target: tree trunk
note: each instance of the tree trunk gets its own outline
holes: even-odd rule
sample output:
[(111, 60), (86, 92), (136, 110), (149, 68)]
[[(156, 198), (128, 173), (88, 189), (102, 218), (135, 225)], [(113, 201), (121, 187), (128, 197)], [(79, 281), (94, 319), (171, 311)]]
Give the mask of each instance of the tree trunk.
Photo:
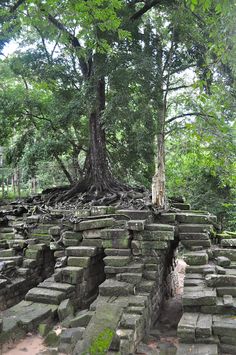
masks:
[(99, 78), (96, 84), (96, 99), (95, 106), (90, 115), (89, 122), (90, 139), (90, 143), (88, 161), (88, 166), (87, 177), (90, 184), (90, 188), (98, 192), (101, 192), (105, 190), (109, 190), (112, 179), (107, 159), (106, 144), (105, 132), (102, 123), (102, 114), (105, 108), (105, 81), (103, 77)]
[(166, 204), (165, 185), (165, 135), (164, 131), (165, 125), (165, 110), (164, 105), (161, 105), (159, 112), (158, 123), (157, 146), (156, 170), (152, 183), (152, 203), (161, 209), (164, 209)]
[(56, 160), (61, 168), (63, 172), (67, 178), (70, 184), (73, 185), (74, 182), (72, 177), (66, 168), (63, 162), (56, 153), (55, 155), (54, 153), (54, 156)]

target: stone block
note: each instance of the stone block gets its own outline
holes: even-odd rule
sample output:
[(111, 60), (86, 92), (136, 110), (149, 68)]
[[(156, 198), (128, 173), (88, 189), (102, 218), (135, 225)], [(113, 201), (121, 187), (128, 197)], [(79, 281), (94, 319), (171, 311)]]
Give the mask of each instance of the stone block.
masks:
[(112, 218), (105, 218), (103, 219), (91, 219), (79, 222), (80, 223), (75, 223), (74, 227), (74, 231), (82, 231), (92, 229), (108, 228), (114, 225), (115, 220)]
[(110, 279), (106, 279), (99, 287), (99, 294), (102, 296), (128, 296), (129, 294), (133, 294), (134, 289), (133, 285), (130, 284), (125, 282), (121, 282), (116, 280)]
[(168, 243), (164, 241), (143, 241), (145, 242), (141, 242), (141, 245), (142, 251), (149, 250), (162, 250), (167, 248), (168, 247)]
[(206, 344), (208, 345), (202, 344), (180, 344), (180, 346), (178, 348), (176, 355), (185, 355), (189, 354), (194, 355), (218, 355), (218, 346), (215, 344)]
[(174, 240), (174, 233), (171, 231), (152, 231), (144, 230), (143, 232), (138, 234), (139, 233), (134, 234), (134, 239), (138, 240), (149, 241), (165, 241)]
[(236, 319), (232, 317), (229, 316), (229, 317), (222, 315), (224, 316), (213, 316), (213, 326), (212, 324), (214, 334), (218, 335), (219, 336), (235, 337), (236, 331)]
[(182, 240), (209, 240), (209, 237), (208, 233), (192, 233), (188, 232), (190, 233), (179, 233), (179, 239)]
[(15, 256), (15, 250), (13, 249), (6, 249), (4, 250), (0, 250), (0, 257), (8, 257)]
[(143, 210), (131, 210), (120, 209), (122, 210), (118, 210), (117, 209), (116, 214), (126, 215), (125, 216), (129, 217), (130, 220), (146, 220), (151, 221), (153, 217), (151, 211)]
[(216, 261), (217, 265), (224, 267), (226, 267), (230, 266), (230, 264), (231, 262), (229, 258), (222, 256), (218, 256), (217, 258), (216, 256)]
[(226, 271), (223, 267), (216, 265), (216, 273), (219, 274), (223, 275), (226, 274)]
[(233, 239), (225, 239), (221, 240), (221, 246), (224, 248), (236, 248), (236, 240), (235, 238)]
[(142, 254), (141, 241), (133, 240), (131, 242), (131, 246), (132, 254), (135, 256), (143, 255)]
[(208, 287), (219, 287), (236, 286), (236, 275), (207, 275), (206, 278), (206, 280)]
[(60, 281), (67, 283), (74, 285), (75, 285), (80, 282), (81, 282), (83, 275), (83, 268), (80, 267), (68, 266), (61, 270), (62, 274), (61, 276), (62, 280)]
[(87, 326), (91, 319), (94, 314), (94, 312), (86, 310), (84, 310), (79, 312), (78, 312), (74, 318), (70, 320), (70, 327), (74, 328), (77, 327), (87, 327)]
[(101, 239), (102, 237), (102, 235), (103, 229), (95, 229), (93, 230), (87, 230), (83, 231), (83, 238), (88, 239)]
[(211, 242), (210, 239), (208, 240), (182, 240), (181, 242), (185, 248), (189, 249), (193, 247), (200, 246), (200, 247), (209, 248), (211, 246)]
[(217, 296), (216, 294), (216, 290), (209, 290), (205, 289), (207, 290), (203, 290), (188, 292), (184, 292), (183, 297), (183, 306), (199, 306), (212, 305), (216, 305)]
[(58, 315), (59, 321), (62, 321), (69, 316), (72, 316), (74, 312), (74, 308), (70, 300), (71, 299), (64, 299), (60, 304), (57, 311)]
[(136, 283), (137, 285), (140, 281), (141, 283), (142, 275), (141, 273), (121, 273), (123, 274), (118, 274), (116, 275), (116, 279), (119, 281), (121, 281), (136, 285)]
[(107, 249), (105, 250), (105, 254), (108, 256), (130, 256), (131, 254), (131, 250), (127, 249), (116, 249), (112, 248), (114, 249)]
[(103, 259), (103, 260), (106, 266), (112, 266), (117, 267), (126, 266), (130, 261), (131, 260), (129, 256), (108, 256)]
[(136, 286), (135, 291), (136, 294), (149, 293), (153, 291), (155, 284), (155, 282), (151, 280), (149, 281), (150, 280), (145, 281), (147, 280), (142, 280), (141, 283)]
[(96, 247), (80, 246), (78, 247), (68, 247), (66, 250), (66, 254), (67, 256), (82, 257), (90, 257), (96, 255), (98, 251), (98, 248)]
[(227, 307), (233, 307), (234, 305), (234, 301), (232, 295), (223, 295), (223, 304)]
[(211, 231), (212, 229), (212, 225), (210, 224), (180, 224), (179, 227), (179, 233), (206, 233)]
[(181, 341), (182, 342), (194, 342), (195, 340), (195, 332), (199, 315), (198, 313), (190, 313), (184, 312), (182, 316), (178, 325), (177, 334)]
[(217, 222), (217, 220), (215, 216), (209, 215), (189, 213), (188, 212), (186, 213), (177, 213), (176, 215), (176, 219), (179, 223), (188, 224), (210, 224), (213, 222)]
[(56, 332), (52, 330), (53, 331), (50, 331), (44, 340), (44, 342), (47, 346), (52, 347), (57, 347), (58, 343), (59, 345), (59, 340), (60, 340), (59, 336)]
[(171, 225), (165, 224), (151, 223), (153, 224), (146, 224), (145, 226), (145, 230), (154, 231), (169, 231), (173, 232), (175, 231), (175, 227)]
[(197, 338), (206, 337), (210, 337), (212, 334), (212, 315), (210, 314), (202, 314), (200, 313), (197, 321), (196, 330), (196, 336)]
[(89, 257), (75, 257), (69, 256), (71, 257), (68, 257), (67, 261), (67, 265), (69, 266), (84, 267), (82, 268), (87, 267), (90, 263), (91, 258)]
[(61, 301), (66, 298), (66, 294), (64, 292), (55, 290), (48, 289), (37, 287), (38, 288), (33, 288), (29, 291), (28, 292), (25, 297), (26, 301), (30, 301), (42, 303), (51, 304), (60, 304)]
[(225, 295), (231, 295), (236, 298), (236, 288), (235, 286), (229, 287), (231, 286), (228, 286), (224, 287), (217, 287), (217, 292), (218, 296), (223, 297)]
[(208, 263), (208, 254), (205, 252), (189, 252), (184, 254), (184, 258), (185, 262), (189, 265), (204, 265)]
[(146, 221), (147, 220), (131, 220), (127, 222), (127, 229), (135, 231), (143, 231), (145, 227)]
[(51, 234), (53, 236), (60, 236), (61, 231), (61, 227), (59, 226), (52, 226), (54, 227), (50, 227), (48, 231), (50, 235)]
[(63, 239), (73, 239), (79, 241), (81, 241), (83, 238), (83, 233), (81, 232), (66, 231), (65, 230), (62, 234)]

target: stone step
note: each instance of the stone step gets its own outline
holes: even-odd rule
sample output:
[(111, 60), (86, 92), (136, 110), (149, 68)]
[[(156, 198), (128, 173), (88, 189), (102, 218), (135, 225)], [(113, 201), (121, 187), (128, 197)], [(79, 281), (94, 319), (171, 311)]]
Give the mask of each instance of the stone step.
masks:
[(191, 208), (190, 204), (184, 203), (171, 203), (171, 205), (174, 209), (175, 208), (182, 210), (190, 210)]
[(151, 224), (146, 224), (145, 226), (145, 230), (152, 231), (169, 231), (174, 232), (175, 228), (174, 226), (166, 224), (153, 223)]
[(231, 261), (236, 262), (236, 249), (224, 248), (222, 248), (212, 249), (213, 255), (215, 258), (219, 256), (223, 256), (229, 258)]
[(199, 274), (199, 273), (204, 275), (209, 274), (214, 274), (216, 271), (215, 265), (207, 264), (206, 265), (192, 266), (187, 266), (186, 269), (186, 274), (190, 273), (195, 274)]
[(99, 251), (97, 247), (79, 246), (77, 247), (70, 247), (66, 248), (66, 254), (67, 256), (82, 257), (88, 257), (96, 255), (98, 252)]
[(15, 256), (15, 250), (13, 249), (2, 249), (4, 250), (0, 250), (0, 257), (8, 257)]
[(116, 214), (121, 214), (126, 216), (130, 218), (130, 220), (146, 220), (151, 221), (153, 217), (151, 211), (143, 210), (129, 210), (121, 209), (116, 211)]
[(189, 354), (194, 355), (218, 355), (219, 353), (217, 344), (198, 344), (194, 343), (196, 344), (180, 344), (178, 347), (178, 349), (176, 355), (185, 355)]
[(208, 263), (208, 254), (205, 252), (189, 252), (184, 254), (184, 258), (185, 262), (189, 265), (204, 265)]
[(131, 254), (131, 250), (129, 249), (118, 249), (112, 248), (110, 249), (105, 249), (105, 254), (108, 256), (130, 256)]
[(126, 282), (135, 285), (141, 282), (142, 278), (142, 273), (124, 273), (120, 274), (117, 274), (116, 277), (117, 280), (120, 281)]
[(204, 314), (200, 313), (197, 321), (196, 328), (196, 338), (207, 337), (211, 337), (212, 335), (212, 315), (210, 314)]
[(106, 266), (120, 267), (128, 265), (130, 263), (131, 259), (129, 256), (108, 256), (103, 259), (103, 260)]
[(97, 229), (104, 228), (108, 228), (114, 225), (115, 221), (114, 218), (102, 218), (98, 219), (90, 219), (79, 222), (74, 224), (74, 231), (80, 231)]
[(236, 248), (236, 238), (232, 239), (223, 239), (221, 242), (221, 246), (224, 248)]
[(11, 256), (9, 257), (0, 257), (0, 262), (4, 262), (13, 261), (15, 265), (19, 266), (22, 265), (23, 259), (23, 257), (21, 256)]
[(126, 266), (119, 267), (109, 266), (105, 266), (105, 273), (108, 274), (128, 273), (142, 273), (144, 267), (143, 264), (133, 263), (130, 264)]
[(0, 231), (0, 240), (11, 240), (15, 239), (15, 233), (1, 233)]
[(129, 248), (130, 242), (130, 236), (127, 229), (121, 229), (115, 228), (117, 229), (104, 229), (102, 232), (103, 246), (104, 248), (121, 249), (125, 249)]
[(193, 289), (191, 292), (186, 292), (186, 288), (184, 291), (183, 298), (182, 296), (183, 302), (183, 306), (204, 306), (208, 305), (213, 306), (211, 305), (216, 305), (217, 299), (217, 297), (216, 290), (210, 290), (204, 289), (196, 291), (194, 290), (194, 286)]
[(144, 220), (132, 220), (128, 221), (126, 225), (127, 225), (127, 229), (135, 231), (140, 231), (144, 230), (146, 222), (145, 218)]
[(217, 292), (217, 295), (221, 297), (223, 297), (225, 295), (230, 295), (236, 298), (236, 286), (227, 286), (225, 287), (218, 287), (216, 288)]
[(100, 296), (127, 296), (134, 293), (134, 286), (126, 282), (122, 282), (112, 279), (106, 279), (99, 287), (99, 292)]
[(80, 267), (84, 268), (88, 267), (88, 266), (91, 262), (91, 258), (89, 257), (75, 257), (69, 256), (71, 257), (68, 257), (67, 261), (67, 265), (70, 266)]
[(179, 232), (182, 233), (203, 233), (210, 232), (212, 228), (212, 225), (210, 224), (180, 224), (179, 227)]
[(142, 280), (141, 283), (138, 284), (135, 289), (137, 294), (149, 293), (151, 292), (155, 284), (155, 281), (150, 280), (149, 282), (149, 280), (145, 281), (147, 280)]
[(45, 288), (37, 287), (38, 288), (33, 288), (29, 291), (28, 292), (25, 297), (26, 301), (30, 301), (42, 303), (51, 304), (55, 304), (59, 305), (61, 301), (65, 299), (67, 297), (65, 292), (56, 290), (53, 290)]
[(231, 306), (225, 305), (222, 297), (217, 297), (217, 301), (216, 305), (203, 306), (202, 305), (200, 309), (202, 313), (210, 313), (214, 315), (221, 315), (230, 316), (233, 318), (235, 318), (236, 312), (236, 300), (234, 297), (233, 301), (233, 305)]
[(67, 294), (73, 292), (75, 289), (76, 288), (72, 285), (66, 283), (62, 283), (49, 281), (44, 281), (38, 285), (38, 287), (43, 288), (54, 290), (65, 292)]
[[(196, 328), (199, 315), (199, 313), (196, 313), (184, 312), (182, 316), (178, 325), (177, 331), (177, 335), (180, 339), (181, 342), (187, 342), (185, 343), (193, 342), (195, 341), (196, 333)], [(180, 355), (184, 354), (188, 354), (188, 352), (184, 353), (184, 352)], [(204, 354), (206, 353), (201, 353)]]
[(68, 266), (66, 267), (61, 269), (60, 274), (61, 272), (61, 281), (64, 283), (68, 283), (74, 285), (75, 285), (80, 282), (81, 282), (83, 275), (83, 268), (79, 267)]
[(181, 242), (185, 248), (190, 249), (194, 247), (199, 246), (206, 248), (208, 248), (211, 246), (211, 242), (210, 239), (206, 240), (197, 240), (193, 239), (195, 240), (182, 240)]
[(176, 219), (179, 223), (188, 224), (211, 224), (212, 222), (216, 223), (217, 221), (217, 220), (216, 216), (210, 215), (190, 213), (184, 213), (180, 212), (182, 213), (176, 213)]
[(181, 241), (184, 240), (209, 240), (209, 236), (208, 233), (192, 233), (188, 232), (190, 233), (179, 233), (179, 238)]

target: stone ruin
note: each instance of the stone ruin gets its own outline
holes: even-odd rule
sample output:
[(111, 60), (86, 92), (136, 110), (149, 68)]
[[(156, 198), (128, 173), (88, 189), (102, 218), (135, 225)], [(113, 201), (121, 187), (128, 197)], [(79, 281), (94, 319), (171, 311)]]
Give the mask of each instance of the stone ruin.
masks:
[[(236, 354), (236, 320), (234, 316), (236, 311), (235, 299), (236, 295), (236, 258), (235, 239), (214, 234), (216, 218), (207, 212), (191, 211), (188, 204), (174, 204), (173, 212), (156, 215), (146, 210), (117, 210), (113, 207), (95, 206), (88, 210), (66, 210), (56, 209), (36, 215), (34, 207), (28, 207), (28, 212), (17, 218), (6, 210), (0, 220), (0, 305), (1, 309), (0, 330), (0, 343), (4, 351), (4, 344), (22, 338), (29, 332), (38, 331), (45, 339), (50, 351), (61, 354), (133, 354), (139, 343), (159, 317), (163, 300), (170, 292), (170, 285), (167, 281), (172, 270), (176, 249), (179, 243), (184, 249), (184, 257), (188, 265), (184, 284), (183, 305), (184, 312), (178, 327), (178, 336), (181, 342), (177, 354), (204, 354), (213, 355), (225, 353)], [(53, 328), (58, 322), (63, 329), (59, 336)]]

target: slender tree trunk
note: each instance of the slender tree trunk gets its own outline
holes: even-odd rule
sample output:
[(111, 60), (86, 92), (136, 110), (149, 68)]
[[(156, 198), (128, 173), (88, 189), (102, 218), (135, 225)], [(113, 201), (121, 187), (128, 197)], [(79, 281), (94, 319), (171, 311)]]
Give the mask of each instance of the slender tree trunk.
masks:
[(152, 189), (152, 203), (157, 206), (157, 207), (162, 209), (165, 208), (166, 203), (165, 184), (165, 135), (164, 131), (165, 125), (165, 112), (164, 105), (161, 105), (158, 116), (158, 122), (157, 145), (156, 169), (156, 170), (155, 174), (153, 178)]
[(61, 168), (63, 172), (67, 178), (70, 184), (72, 185), (74, 182), (72, 177), (66, 168), (63, 162), (56, 153), (55, 155), (54, 153), (54, 156), (56, 160)]

